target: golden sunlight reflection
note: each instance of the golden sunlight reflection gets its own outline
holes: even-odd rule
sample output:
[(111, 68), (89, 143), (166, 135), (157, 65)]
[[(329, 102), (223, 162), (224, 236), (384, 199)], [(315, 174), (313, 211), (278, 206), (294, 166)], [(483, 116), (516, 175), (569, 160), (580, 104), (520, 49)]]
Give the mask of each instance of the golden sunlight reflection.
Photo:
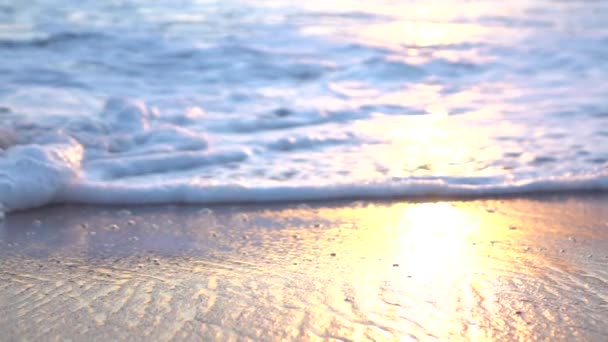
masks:
[[(235, 327), (243, 328), (253, 339), (323, 340), (335, 338), (389, 341), (410, 338), (416, 340), (529, 340), (541, 335), (548, 340), (564, 340), (573, 335), (571, 328), (559, 323), (588, 324), (600, 332), (606, 314), (602, 306), (584, 303), (602, 303), (606, 276), (604, 257), (608, 233), (603, 227), (606, 220), (605, 201), (581, 199), (567, 201), (519, 199), (457, 202), (391, 203), (354, 202), (350, 204), (211, 208), (173, 206), (146, 208), (52, 207), (38, 212), (16, 213), (0, 231), (0, 236), (6, 242), (0, 264), (5, 273), (4, 291), (0, 291), (11, 310), (29, 317), (42, 297), (50, 299), (46, 305), (50, 312), (67, 312), (65, 322), (84, 318), (103, 329), (127, 320), (126, 330), (154, 327), (155, 322), (167, 322), (162, 328), (174, 336), (176, 331), (213, 325), (212, 337), (230, 340)], [(66, 329), (43, 314), (32, 318), (52, 330)], [(284, 328), (285, 335), (265, 335)], [(66, 294), (80, 300), (64, 301), (62, 295)], [(33, 225), (32, 218), (40, 219), (45, 224)], [(163, 319), (174, 314), (176, 320)]]
[[(437, 106), (430, 109), (438, 113), (437, 115), (411, 116), (398, 117), (378, 114), (373, 121), (359, 122), (355, 126), (359, 133), (377, 139), (382, 139), (381, 143), (364, 146), (357, 152), (361, 155), (370, 157), (384, 174), (382, 176), (402, 177), (415, 176), (463, 176), (474, 174), (481, 176), (505, 175), (509, 171), (494, 165), (496, 161), (500, 161), (505, 152), (500, 145), (491, 143), (493, 138), (501, 133), (509, 134), (519, 128), (510, 124), (500, 124), (490, 127), (471, 124), (464, 117), (455, 118), (443, 114), (444, 107)], [(362, 168), (361, 172), (368, 172), (367, 177), (374, 176), (368, 173), (377, 171)]]
[[(352, 210), (341, 210), (332, 213), (344, 221), (356, 221), (358, 228), (342, 240), (339, 255), (352, 255), (345, 260), (360, 260), (356, 269), (347, 273), (350, 278), (344, 280), (351, 284), (353, 297), (358, 298), (357, 305), (364, 312), (368, 312), (374, 319), (393, 322), (401, 322), (403, 331), (434, 331), (439, 336), (448, 336), (454, 332), (462, 333), (462, 321), (470, 325), (465, 333), (470, 337), (479, 337), (484, 334), (479, 330), (483, 324), (494, 324), (500, 326), (501, 322), (488, 323), (499, 310), (497, 302), (500, 290), (494, 283), (504, 271), (509, 269), (508, 263), (521, 252), (499, 244), (512, 239), (514, 232), (508, 228), (508, 219), (500, 215), (494, 215), (469, 205), (450, 202), (397, 204), (389, 207), (374, 206)], [(468, 308), (481, 306), (479, 301), (483, 301), (484, 315), (469, 312)], [(420, 317), (416, 324), (412, 325), (405, 317)]]
[[(336, 27), (319, 25), (305, 28), (306, 32), (316, 34), (341, 35), (345, 34), (365, 44), (400, 50), (404, 47), (409, 48), (415, 47), (422, 48), (441, 45), (449, 46), (464, 43), (472, 43), (491, 37), (497, 39), (514, 33), (507, 28), (496, 26), (482, 25), (468, 19), (486, 13), (495, 13), (497, 9), (487, 4), (475, 2), (446, 1), (432, 2), (427, 1), (407, 2), (374, 2), (346, 0), (329, 2), (325, 1), (308, 1), (303, 5), (309, 9), (339, 14), (359, 11), (367, 13), (373, 13), (379, 20), (370, 21), (370, 25), (348, 25), (347, 21)], [(514, 10), (508, 6), (502, 6), (500, 10), (503, 15)]]
[(487, 30), (481, 26), (472, 24), (461, 24), (443, 23), (419, 21), (399, 21), (391, 23), (370, 26), (360, 32), (360, 38), (368, 44), (373, 45), (378, 45), (386, 47), (398, 47), (402, 46), (417, 47), (424, 47), (440, 45), (461, 44), (459, 43), (470, 42), (480, 38), (482, 35), (487, 34)]
[(412, 273), (423, 276), (435, 276), (450, 274), (445, 270), (457, 267), (465, 261), (465, 256), (468, 252), (471, 237), (479, 233), (479, 221), (448, 203), (426, 203), (406, 209), (400, 221), (401, 228), (406, 232), (397, 239), (396, 259), (400, 260)]
[(479, 263), (478, 257), (485, 255), (487, 246), (491, 246), (491, 242), (501, 240), (508, 231), (503, 217), (497, 215), (488, 223), (487, 216), (483, 217), (479, 210), (447, 202), (430, 202), (428, 203), (394, 205), (388, 208), (379, 207), (363, 208), (355, 212), (345, 211), (335, 212), (345, 220), (353, 220), (352, 215), (356, 215), (358, 224), (362, 228), (345, 243), (348, 249), (362, 255), (370, 255), (372, 259), (381, 258), (396, 264), (407, 270), (408, 275), (435, 278), (457, 273), (474, 263)]
[[(391, 277), (387, 274), (394, 274), (393, 264), (399, 266), (407, 275), (421, 279), (455, 278), (469, 268), (481, 266), (490, 251), (495, 254), (494, 244), (515, 233), (509, 228), (509, 219), (503, 216), (484, 212), (470, 205), (451, 202), (429, 202), (414, 204), (410, 203), (396, 204), (387, 207), (377, 206), (321, 211), (321, 215), (333, 221), (355, 222), (357, 228), (346, 235), (345, 239), (340, 244), (343, 253), (362, 256), (374, 265), (380, 260), (387, 268), (376, 268), (363, 273), (366, 279)], [(344, 226), (335, 229), (348, 229)]]

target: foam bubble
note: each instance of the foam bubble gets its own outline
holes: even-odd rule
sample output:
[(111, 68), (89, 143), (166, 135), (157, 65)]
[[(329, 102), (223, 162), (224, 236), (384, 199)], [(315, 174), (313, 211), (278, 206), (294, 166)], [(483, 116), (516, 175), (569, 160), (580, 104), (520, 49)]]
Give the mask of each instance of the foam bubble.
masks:
[(53, 201), (57, 192), (68, 184), (78, 173), (83, 156), (83, 147), (71, 138), (66, 141), (58, 143), (22, 145), (15, 146), (7, 151), (0, 159), (0, 203), (3, 203), (7, 210), (23, 209), (43, 205)]
[(108, 126), (111, 130), (121, 132), (128, 132), (130, 133), (147, 129), (149, 126), (149, 121), (156, 116), (155, 110), (148, 108), (143, 101), (120, 97), (110, 97), (107, 101), (100, 115), (102, 119)]

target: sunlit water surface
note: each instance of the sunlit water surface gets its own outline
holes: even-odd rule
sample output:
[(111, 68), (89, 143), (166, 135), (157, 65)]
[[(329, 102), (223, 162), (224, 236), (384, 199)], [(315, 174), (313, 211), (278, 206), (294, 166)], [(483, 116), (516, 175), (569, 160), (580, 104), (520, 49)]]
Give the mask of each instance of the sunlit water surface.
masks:
[(0, 2), (0, 149), (0, 203), (10, 210), (60, 201), (106, 203), (219, 202), (440, 195), (469, 196), (530, 192), (606, 190), (608, 186), (608, 82), (608, 3), (603, 1), (307, 1), (297, 4), (292, 1), (51, 1), (35, 0)]

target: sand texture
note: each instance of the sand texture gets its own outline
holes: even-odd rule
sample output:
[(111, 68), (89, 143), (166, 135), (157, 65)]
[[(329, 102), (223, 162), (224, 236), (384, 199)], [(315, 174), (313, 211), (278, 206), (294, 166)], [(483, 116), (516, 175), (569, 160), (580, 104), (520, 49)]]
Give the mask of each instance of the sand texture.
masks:
[(61, 206), (10, 214), (0, 226), (0, 341), (30, 340), (207, 340), (235, 341), (320, 340), (368, 340), (385, 341), (410, 339), (473, 340), (608, 340), (608, 197), (602, 196), (415, 203), (339, 203), (318, 205), (252, 206), (203, 208), (174, 206), (129, 208)]

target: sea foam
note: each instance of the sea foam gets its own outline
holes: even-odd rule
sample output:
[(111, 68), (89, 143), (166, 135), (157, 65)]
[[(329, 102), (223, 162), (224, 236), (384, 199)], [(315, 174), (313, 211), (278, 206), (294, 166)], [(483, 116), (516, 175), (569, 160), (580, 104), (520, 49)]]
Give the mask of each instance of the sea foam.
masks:
[[(261, 158), (259, 154), (281, 151), (285, 153), (306, 151), (311, 154), (316, 148), (347, 142), (351, 145), (361, 143), (355, 134), (341, 134), (334, 138), (324, 138), (320, 136), (298, 136), (280, 139), (270, 145), (263, 139), (258, 143), (267, 150), (247, 149), (245, 145), (232, 144), (229, 148), (211, 144), (204, 132), (198, 132), (163, 120), (161, 115), (149, 115), (151, 111), (143, 102), (111, 98), (104, 107), (100, 122), (95, 118), (91, 119), (96, 125), (82, 123), (77, 125), (72, 121), (47, 130), (44, 134), (38, 134), (30, 141), (10, 146), (0, 155), (0, 202), (6, 211), (37, 207), (51, 203), (126, 204), (194, 203), (199, 204), (302, 201), (353, 199), (420, 198), (431, 197), (468, 198), (491, 196), (588, 191), (608, 191), (608, 171), (600, 169), (590, 172), (557, 176), (549, 174), (532, 177), (523, 173), (518, 179), (512, 175), (476, 176), (437, 175), (390, 177), (362, 180), (357, 179), (329, 180), (309, 174), (308, 178), (273, 180), (247, 170), (242, 178), (221, 178), (221, 172), (227, 172), (230, 165), (248, 164), (249, 159)], [(202, 178), (197, 176), (211, 169), (218, 177)], [(92, 146), (83, 138), (99, 142), (98, 146)], [(41, 131), (30, 125), (27, 130)], [(115, 147), (119, 140), (121, 148)]]
[[(444, 11), (428, 11), (423, 2), (374, 2), (369, 0), (313, 3), (232, 1), (228, 2), (183, 0), (178, 7), (167, 1), (128, 0), (125, 6), (108, 6), (86, 1), (75, 10), (67, 0), (33, 2), (24, 7), (9, 1), (0, 11), (0, 73), (0, 200), (5, 212), (63, 202), (104, 204), (279, 202), (337, 199), (450, 197), (455, 198), (567, 192), (606, 191), (608, 160), (607, 70), (605, 61), (608, 53), (607, 3), (571, 2), (561, 7), (522, 1), (510, 4), (510, 10), (496, 17), (496, 9), (505, 4), (492, 0), (484, 7), (469, 1), (446, 1)], [(183, 20), (185, 13), (200, 13), (201, 20)]]

